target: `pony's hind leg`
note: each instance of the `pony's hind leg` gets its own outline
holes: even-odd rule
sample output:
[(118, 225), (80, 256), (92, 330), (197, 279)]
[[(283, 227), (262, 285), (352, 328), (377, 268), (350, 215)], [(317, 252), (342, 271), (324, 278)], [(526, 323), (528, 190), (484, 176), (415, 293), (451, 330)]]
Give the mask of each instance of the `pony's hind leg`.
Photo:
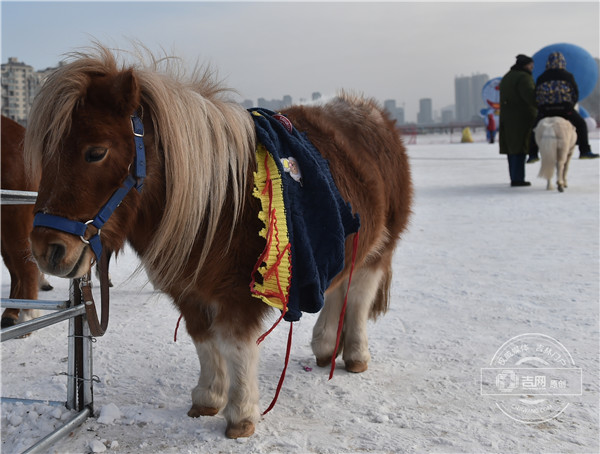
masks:
[(210, 416), (216, 415), (225, 405), (227, 400), (228, 377), (225, 363), (213, 339), (201, 342), (195, 342), (196, 349), (200, 363), (201, 369), (198, 384), (192, 391), (192, 406), (188, 413), (189, 417)]
[(564, 191), (564, 175), (565, 167), (564, 156), (562, 156), (563, 150), (559, 147), (557, 151), (558, 155), (557, 157), (556, 172), (557, 179), (556, 183), (557, 185), (557, 189), (560, 193)]
[[(338, 353), (343, 352), (344, 365), (348, 371), (357, 373), (365, 371), (368, 367), (370, 356), (368, 347), (367, 322), (384, 273), (382, 269), (373, 266), (356, 270), (354, 274), (348, 293), (347, 307), (344, 319), (342, 336)], [(325, 305), (313, 330), (312, 348), (317, 360), (317, 364), (322, 367), (330, 364), (335, 348), (340, 315), (347, 288), (347, 279), (325, 297)]]
[(572, 148), (567, 152), (567, 156), (563, 166), (562, 176), (563, 182), (563, 188), (568, 188), (568, 184), (567, 177), (570, 161), (574, 150), (574, 148)]
[(566, 187), (565, 175), (566, 169), (566, 163), (560, 160), (559, 161), (557, 167), (557, 189), (559, 192), (563, 192), (565, 187)]
[(367, 321), (371, 312), (372, 305), (381, 284), (383, 275), (383, 270), (379, 268), (364, 268), (357, 271), (353, 277), (348, 297), (348, 305), (344, 323), (344, 341), (343, 358), (346, 370), (357, 373), (365, 371), (371, 358), (368, 347)]

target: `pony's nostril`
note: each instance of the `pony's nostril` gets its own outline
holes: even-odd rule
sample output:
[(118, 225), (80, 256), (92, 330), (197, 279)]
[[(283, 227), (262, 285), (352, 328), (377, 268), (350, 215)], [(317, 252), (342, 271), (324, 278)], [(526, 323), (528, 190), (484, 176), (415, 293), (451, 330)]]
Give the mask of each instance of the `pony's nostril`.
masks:
[(56, 267), (64, 257), (66, 252), (65, 247), (61, 244), (54, 243), (49, 245), (49, 249), (48, 262), (54, 267)]

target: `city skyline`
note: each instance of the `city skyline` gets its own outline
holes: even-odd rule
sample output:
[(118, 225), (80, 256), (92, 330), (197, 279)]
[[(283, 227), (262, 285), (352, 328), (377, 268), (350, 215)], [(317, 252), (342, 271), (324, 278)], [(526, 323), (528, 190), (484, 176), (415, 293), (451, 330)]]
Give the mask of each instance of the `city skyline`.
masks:
[[(406, 119), (405, 103), (400, 101), (402, 105), (398, 105), (398, 99), (387, 98), (377, 101), (389, 111), (392, 117), (397, 119), (398, 124), (428, 124), (453, 121), (469, 122), (474, 119), (456, 118), (456, 103), (434, 110), (434, 100), (430, 97), (418, 99), (419, 107), (415, 119)], [(260, 107), (276, 110), (295, 104), (303, 104), (328, 99), (317, 91), (312, 91), (310, 97), (300, 98), (296, 100), (290, 95), (285, 94), (280, 98), (267, 99), (261, 95), (256, 100), (246, 99), (237, 99), (245, 108)], [(31, 72), (39, 79), (38, 83), (61, 64), (59, 61), (56, 65), (41, 69), (36, 68), (24, 61), (20, 60), (18, 56), (8, 57), (7, 62), (2, 62), (2, 68), (6, 67), (10, 64), (15, 66), (31, 68)], [(4, 102), (2, 113), (16, 120), (21, 120), (5, 112), (10, 106)], [(30, 106), (34, 92), (30, 90), (26, 95)], [(443, 111), (452, 111), (452, 116), (444, 118)], [(459, 79), (471, 79), (464, 76), (455, 76), (455, 83)], [(484, 82), (489, 79), (487, 75), (477, 74), (471, 77), (484, 76)], [(426, 113), (423, 114), (424, 100), (427, 104)], [(483, 100), (479, 99), (477, 103), (483, 105)], [(6, 81), (3, 81), (3, 89), (6, 85)], [(3, 90), (3, 101), (6, 96)], [(474, 102), (470, 98), (469, 103)]]
[(454, 102), (454, 78), (461, 75), (488, 74), (490, 78), (504, 76), (520, 52), (531, 55), (549, 44), (565, 42), (584, 47), (594, 58), (599, 56), (599, 2), (311, 2), (138, 2), (6, 2), (2, 3), (2, 60), (15, 55), (38, 69), (52, 66), (66, 54), (86, 47), (96, 40), (112, 48), (132, 51), (132, 42), (140, 42), (158, 56), (177, 56), (192, 69), (197, 63), (210, 65), (227, 86), (238, 91), (241, 99), (276, 99), (288, 94), (296, 100), (309, 97), (312, 91), (319, 90), (326, 98), (341, 89), (365, 94), (378, 100), (394, 99), (404, 108), (407, 122), (416, 119), (420, 99), (432, 98), (434, 110), (439, 112)]

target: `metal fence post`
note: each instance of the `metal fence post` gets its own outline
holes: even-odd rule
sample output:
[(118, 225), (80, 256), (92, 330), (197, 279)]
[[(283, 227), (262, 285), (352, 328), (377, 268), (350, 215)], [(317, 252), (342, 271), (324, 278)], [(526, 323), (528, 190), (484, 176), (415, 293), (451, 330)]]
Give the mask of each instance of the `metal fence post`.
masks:
[[(93, 340), (87, 321), (78, 279), (70, 281), (69, 296), (69, 301), (54, 301), (14, 300), (2, 298), (2, 307), (8, 307), (49, 310), (59, 309), (56, 312), (9, 328), (3, 328), (0, 337), (2, 342), (12, 339), (53, 324), (69, 319), (68, 336), (68, 351), (67, 396), (66, 405), (67, 409), (79, 412), (63, 425), (40, 440), (24, 452), (29, 454), (43, 452), (61, 438), (67, 435), (75, 428), (84, 423), (87, 418), (93, 415), (93, 383), (95, 379), (93, 375), (92, 350)], [(0, 204), (31, 204), (35, 202), (36, 192), (10, 191), (4, 189), (0, 191), (1, 197)], [(2, 398), (2, 402), (47, 403), (61, 405), (63, 403), (38, 400), (11, 398)]]

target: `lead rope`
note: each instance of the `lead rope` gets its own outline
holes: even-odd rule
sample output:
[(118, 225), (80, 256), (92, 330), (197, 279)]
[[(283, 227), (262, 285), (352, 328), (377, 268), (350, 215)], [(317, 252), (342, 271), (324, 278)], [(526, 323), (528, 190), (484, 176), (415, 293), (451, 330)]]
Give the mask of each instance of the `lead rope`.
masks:
[[(336, 359), (343, 326), (344, 317), (347, 305), (349, 291), (356, 260), (356, 255), (358, 246), (359, 234), (357, 230), (353, 240), (353, 246), (352, 257), (347, 289), (342, 309), (340, 315), (335, 349), (332, 358), (332, 364), (329, 379), (330, 381), (333, 376), (335, 368), (335, 359)], [(276, 403), (282, 387), (289, 361), (292, 342), (292, 333), (293, 323), (290, 321), (290, 330), (289, 330), (284, 367), (277, 386), (275, 395), (270, 405), (262, 414), (263, 416), (271, 410)]]
[(267, 409), (262, 413), (263, 416), (269, 412), (275, 405), (278, 399), (280, 392), (282, 388), (286, 373), (289, 361), (290, 354), (292, 342), (293, 322), (290, 322), (290, 327), (288, 337), (284, 367), (277, 386), (275, 395), (271, 403)]
[(91, 270), (80, 279), (80, 288), (85, 308), (87, 321), (89, 326), (90, 332), (93, 337), (100, 337), (104, 335), (108, 327), (109, 315), (108, 254), (105, 247), (101, 254), (99, 263), (100, 275), (101, 305), (101, 318), (99, 321), (92, 292)]
[(359, 236), (359, 232), (357, 231), (354, 237), (353, 242), (352, 261), (348, 280), (348, 284), (346, 293), (344, 301), (340, 315), (339, 320), (336, 342), (335, 349), (332, 356), (331, 363), (331, 368), (329, 378), (331, 380), (335, 371), (336, 359), (343, 327), (344, 318), (347, 306), (347, 302), (354, 268), (356, 259), (356, 255), (358, 244)]

